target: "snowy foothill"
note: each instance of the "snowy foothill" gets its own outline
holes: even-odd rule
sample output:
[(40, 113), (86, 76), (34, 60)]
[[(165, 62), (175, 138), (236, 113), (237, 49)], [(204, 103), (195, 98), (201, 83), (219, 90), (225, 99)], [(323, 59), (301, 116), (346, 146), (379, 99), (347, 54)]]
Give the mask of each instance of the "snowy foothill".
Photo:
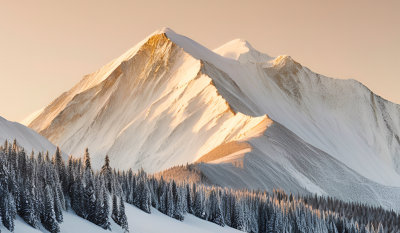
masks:
[(19, 145), (25, 148), (29, 154), (32, 151), (38, 152), (39, 151), (44, 152), (48, 150), (50, 154), (55, 152), (56, 148), (53, 144), (44, 137), (39, 134), (33, 130), (17, 122), (12, 122), (5, 119), (0, 116), (0, 143), (4, 143), (6, 140), (11, 142), (15, 139), (17, 140)]

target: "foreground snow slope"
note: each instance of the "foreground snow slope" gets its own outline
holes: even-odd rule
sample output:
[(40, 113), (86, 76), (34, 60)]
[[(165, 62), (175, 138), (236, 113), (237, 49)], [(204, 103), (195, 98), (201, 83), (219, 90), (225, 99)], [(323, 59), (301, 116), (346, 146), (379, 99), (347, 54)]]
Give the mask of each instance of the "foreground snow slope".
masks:
[[(153, 208), (151, 214), (148, 214), (129, 204), (126, 204), (126, 213), (128, 220), (130, 232), (141, 233), (157, 233), (161, 232), (176, 233), (185, 233), (189, 232), (194, 233), (237, 233), (242, 232), (229, 227), (222, 227), (213, 223), (206, 221), (189, 214), (185, 215), (185, 220), (181, 222), (165, 215)], [(72, 233), (81, 232), (90, 233), (111, 232), (79, 217), (73, 213), (68, 212), (64, 212), (64, 222), (60, 225), (61, 233)], [(14, 233), (32, 233), (47, 232), (46, 230), (40, 229), (35, 229), (26, 224), (22, 219), (18, 218), (16, 221)], [(113, 232), (124, 232), (121, 228), (112, 221), (111, 227)], [(3, 227), (0, 227), (2, 232), (10, 232)]]
[[(379, 204), (389, 207), (397, 205), (400, 183), (400, 107), (377, 96), (357, 81), (333, 79), (314, 73), (288, 56), (271, 57), (257, 51), (245, 40), (234, 40), (220, 47), (213, 52), (186, 37), (177, 34), (168, 28), (154, 33), (123, 55), (92, 74), (86, 76), (73, 88), (63, 94), (44, 109), (28, 125), (62, 148), (65, 152), (79, 155), (83, 153), (85, 147), (89, 147), (95, 167), (101, 165), (106, 154), (110, 155), (112, 166), (122, 169), (143, 167), (146, 171), (155, 172), (176, 165), (194, 162), (208, 154), (207, 160), (209, 164), (203, 167), (204, 172), (217, 184), (256, 188), (283, 188), (288, 191), (303, 191), (331, 195), (341, 199)], [(220, 146), (240, 144), (250, 145), (244, 149), (236, 152)], [(217, 148), (226, 152), (225, 156), (209, 154)], [(233, 185), (230, 179), (236, 175), (238, 182)], [(212, 166), (222, 168), (212, 170)]]
[(33, 130), (27, 127), (16, 122), (12, 122), (5, 119), (0, 116), (0, 140), (1, 144), (7, 140), (12, 143), (13, 140), (16, 139), (18, 144), (24, 148), (29, 154), (33, 149), (35, 152), (42, 151), (47, 151), (47, 150), (51, 153), (55, 152), (56, 147), (44, 137), (39, 134)]

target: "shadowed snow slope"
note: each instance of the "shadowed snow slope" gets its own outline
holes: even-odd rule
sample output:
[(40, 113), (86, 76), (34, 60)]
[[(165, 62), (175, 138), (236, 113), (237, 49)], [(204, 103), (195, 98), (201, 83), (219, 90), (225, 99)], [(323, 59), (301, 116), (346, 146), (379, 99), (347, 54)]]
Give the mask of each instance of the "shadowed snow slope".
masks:
[(51, 153), (55, 152), (56, 147), (44, 137), (40, 135), (33, 130), (27, 127), (16, 122), (11, 122), (1, 117), (0, 118), (0, 140), (1, 144), (7, 140), (12, 143), (13, 140), (16, 139), (18, 144), (23, 147), (28, 154), (33, 150), (36, 152), (43, 152), (48, 150)]
[[(204, 171), (221, 184), (229, 184), (229, 173), (241, 174), (240, 179), (245, 187), (278, 187), (282, 184), (287, 189), (303, 190), (332, 195), (344, 199), (358, 200), (381, 204), (386, 194), (398, 197), (397, 189), (388, 186), (400, 187), (400, 107), (377, 96), (359, 82), (352, 80), (337, 80), (314, 73), (288, 56), (270, 57), (257, 51), (245, 40), (234, 40), (220, 47), (213, 52), (186, 37), (177, 34), (168, 28), (154, 33), (123, 55), (92, 74), (85, 76), (80, 83), (51, 103), (29, 122), (29, 126), (60, 146), (65, 152), (80, 156), (85, 147), (89, 147), (95, 166), (100, 167), (104, 157), (108, 153), (114, 166), (122, 169), (142, 167), (149, 172), (156, 172), (175, 165), (193, 162), (208, 154)], [(222, 148), (221, 145), (231, 145), (243, 143), (250, 146), (240, 150)], [(211, 166), (225, 166), (217, 172), (229, 171), (219, 177), (211, 175)], [(349, 187), (360, 188), (359, 192), (369, 192), (364, 196), (342, 191)], [(218, 148), (226, 153), (222, 156), (213, 154)], [(387, 198), (387, 206), (392, 206), (394, 198)], [(354, 178), (368, 185), (353, 183)], [(344, 179), (343, 174), (350, 176)]]

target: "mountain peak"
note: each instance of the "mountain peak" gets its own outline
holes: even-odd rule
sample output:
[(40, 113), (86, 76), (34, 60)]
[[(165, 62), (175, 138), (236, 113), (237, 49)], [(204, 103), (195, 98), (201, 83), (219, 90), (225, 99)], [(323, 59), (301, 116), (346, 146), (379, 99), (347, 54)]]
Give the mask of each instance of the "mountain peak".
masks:
[(224, 57), (239, 61), (239, 62), (244, 63), (269, 63), (272, 59), (273, 58), (268, 55), (260, 52), (255, 49), (254, 48), (247, 40), (241, 39), (235, 39), (231, 41), (230, 41), (225, 44), (214, 50), (214, 52)]
[(280, 69), (284, 68), (288, 70), (294, 70), (298, 68), (301, 68), (301, 65), (297, 62), (290, 56), (286, 55), (280, 55), (274, 59), (272, 63), (273, 65), (273, 67)]

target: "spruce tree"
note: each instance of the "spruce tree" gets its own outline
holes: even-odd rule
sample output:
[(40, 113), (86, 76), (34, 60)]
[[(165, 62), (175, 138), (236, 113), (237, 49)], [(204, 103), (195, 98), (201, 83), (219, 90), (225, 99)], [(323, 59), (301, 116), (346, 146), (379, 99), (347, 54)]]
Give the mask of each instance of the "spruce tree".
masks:
[(110, 230), (110, 224), (108, 216), (108, 199), (106, 191), (104, 185), (103, 185), (99, 187), (97, 192), (96, 207), (96, 224), (102, 227), (103, 229)]
[(146, 182), (144, 179), (141, 179), (140, 183), (139, 184), (140, 189), (139, 187), (140, 192), (138, 196), (139, 196), (140, 201), (139, 202), (139, 208), (147, 213), (151, 213), (151, 200), (150, 191)]
[(63, 222), (63, 215), (62, 210), (64, 209), (63, 204), (63, 200), (64, 198), (61, 189), (56, 187), (54, 191), (54, 210), (56, 218), (56, 219), (59, 223)]
[(192, 200), (190, 188), (190, 186), (187, 182), (186, 187), (186, 208), (188, 213), (193, 214), (192, 205)]
[(53, 157), (53, 162), (55, 167), (58, 174), (59, 179), (62, 185), (63, 188), (64, 186), (64, 192), (67, 193), (67, 174), (64, 162), (62, 158), (61, 152), (58, 146), (56, 149), (56, 151)]
[(89, 152), (87, 147), (85, 150), (84, 159), (84, 168), (85, 172), (87, 170), (91, 171), (91, 164)]
[(127, 219), (125, 211), (125, 207), (123, 198), (121, 196), (120, 201), (119, 214), (118, 218), (120, 223), (120, 226), (123, 228), (124, 232), (129, 232), (128, 222)]
[(166, 200), (166, 215), (173, 217), (174, 209), (174, 199), (172, 191), (172, 185), (170, 182), (170, 185), (167, 185)]
[(25, 222), (26, 222), (33, 227), (36, 228), (38, 227), (38, 222), (36, 210), (34, 205), (35, 199), (34, 192), (33, 194), (34, 189), (31, 181), (28, 179), (26, 182), (26, 190), (23, 190), (25, 191), (20, 193), (22, 193), (21, 198), (21, 207), (19, 215), (23, 218)]
[(220, 202), (216, 192), (214, 189), (212, 189), (209, 194), (208, 199), (208, 220), (217, 224), (221, 226), (225, 226), (224, 221), (220, 205)]
[(115, 194), (114, 193), (112, 200), (112, 214), (111, 216), (115, 223), (118, 223), (116, 224), (120, 225), (119, 215), (119, 211), (118, 207), (117, 198)]
[(101, 169), (101, 174), (104, 176), (105, 182), (106, 187), (109, 193), (113, 192), (112, 191), (111, 189), (112, 187), (112, 170), (110, 166), (110, 162), (109, 157), (110, 156), (106, 155), (105, 160), (105, 162)]
[(52, 233), (56, 233), (60, 232), (60, 229), (57, 221), (56, 218), (54, 210), (54, 203), (52, 191), (48, 185), (46, 185), (45, 190), (45, 200), (44, 213), (42, 221), (43, 226), (50, 232)]

